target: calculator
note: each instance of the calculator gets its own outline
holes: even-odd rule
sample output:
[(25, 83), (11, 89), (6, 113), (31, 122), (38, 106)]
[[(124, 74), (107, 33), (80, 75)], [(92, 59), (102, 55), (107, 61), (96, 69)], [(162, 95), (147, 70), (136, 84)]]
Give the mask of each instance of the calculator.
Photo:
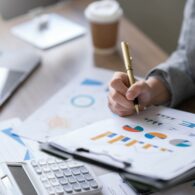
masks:
[(0, 163), (0, 195), (64, 195), (68, 194), (75, 195), (90, 195), (100, 193), (102, 186), (98, 179), (91, 169), (86, 165), (77, 161), (71, 160), (63, 160), (55, 158), (45, 158), (43, 159), (34, 160), (26, 161), (22, 162)]

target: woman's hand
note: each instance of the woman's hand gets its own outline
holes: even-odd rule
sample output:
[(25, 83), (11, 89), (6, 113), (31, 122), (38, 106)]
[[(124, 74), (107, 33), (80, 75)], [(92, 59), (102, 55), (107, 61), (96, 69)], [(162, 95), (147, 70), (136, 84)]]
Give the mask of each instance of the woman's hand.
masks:
[(109, 87), (108, 104), (111, 111), (121, 116), (125, 116), (132, 115), (135, 111), (133, 100), (138, 97), (140, 111), (141, 111), (146, 107), (150, 106), (151, 105), (157, 105), (162, 104), (166, 102), (170, 99), (170, 94), (167, 88), (165, 87), (163, 82), (154, 77), (152, 77), (147, 80), (142, 80), (138, 81), (129, 88), (129, 80), (127, 74), (120, 72), (116, 72), (110, 82)]

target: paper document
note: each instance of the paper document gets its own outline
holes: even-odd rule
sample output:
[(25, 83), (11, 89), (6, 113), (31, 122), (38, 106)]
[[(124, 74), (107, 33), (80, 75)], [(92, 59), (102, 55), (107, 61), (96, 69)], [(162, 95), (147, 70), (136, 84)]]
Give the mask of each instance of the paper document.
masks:
[(114, 173), (109, 173), (104, 175), (103, 175), (99, 177), (100, 180), (103, 185), (103, 186), (102, 190), (101, 195), (136, 195), (136, 194), (133, 189), (132, 189), (125, 183), (124, 183), (122, 179), (118, 174)]
[(100, 120), (113, 116), (107, 105), (108, 83), (112, 76), (114, 72), (106, 70), (94, 68), (84, 72), (69, 84), (63, 88), (60, 92), (53, 96), (47, 103), (34, 113), (17, 129), (17, 133), (25, 137), (35, 140), (43, 141), (47, 141), (48, 138), (63, 134), (73, 130), (87, 125)]
[[(166, 180), (171, 179), (183, 173), (187, 170), (195, 166), (195, 155), (191, 155), (195, 153), (195, 119), (194, 114), (179, 111), (163, 107), (151, 107), (150, 109), (128, 118), (121, 118), (117, 116), (113, 119), (104, 120), (74, 131), (66, 135), (52, 139), (50, 143), (58, 147), (72, 152), (79, 148), (86, 148), (92, 151), (111, 155), (117, 159), (129, 162), (132, 164), (128, 171), (155, 178), (160, 178)], [(120, 163), (105, 156), (97, 155), (91, 155), (91, 157), (120, 166)], [(90, 156), (90, 153), (85, 155)]]
[(30, 151), (27, 147), (24, 141), (18, 136), (13, 134), (13, 129), (17, 127), (21, 122), (19, 119), (13, 119), (3, 122), (0, 123), (0, 162), (8, 161), (11, 162), (17, 161), (30, 160), (32, 155)]

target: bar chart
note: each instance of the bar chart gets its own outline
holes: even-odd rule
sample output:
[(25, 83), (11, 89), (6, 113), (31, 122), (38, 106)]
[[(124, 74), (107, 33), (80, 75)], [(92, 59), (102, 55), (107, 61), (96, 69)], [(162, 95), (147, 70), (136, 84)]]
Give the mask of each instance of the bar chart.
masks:
[(148, 150), (153, 149), (157, 150), (161, 152), (173, 152), (173, 151), (167, 148), (166, 148), (149, 143), (136, 139), (115, 133), (111, 131), (106, 131), (91, 138), (92, 141), (101, 141), (105, 142), (109, 144), (121, 144), (125, 147), (132, 148), (130, 147), (138, 146), (142, 148), (144, 150)]

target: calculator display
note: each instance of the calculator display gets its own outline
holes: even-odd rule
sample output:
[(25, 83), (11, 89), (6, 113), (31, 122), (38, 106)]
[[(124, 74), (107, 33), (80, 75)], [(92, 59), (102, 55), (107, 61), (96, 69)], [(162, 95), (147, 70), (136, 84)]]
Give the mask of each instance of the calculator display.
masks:
[(15, 180), (19, 187), (22, 193), (26, 195), (37, 195), (37, 193), (25, 171), (21, 165), (7, 165), (7, 166)]

